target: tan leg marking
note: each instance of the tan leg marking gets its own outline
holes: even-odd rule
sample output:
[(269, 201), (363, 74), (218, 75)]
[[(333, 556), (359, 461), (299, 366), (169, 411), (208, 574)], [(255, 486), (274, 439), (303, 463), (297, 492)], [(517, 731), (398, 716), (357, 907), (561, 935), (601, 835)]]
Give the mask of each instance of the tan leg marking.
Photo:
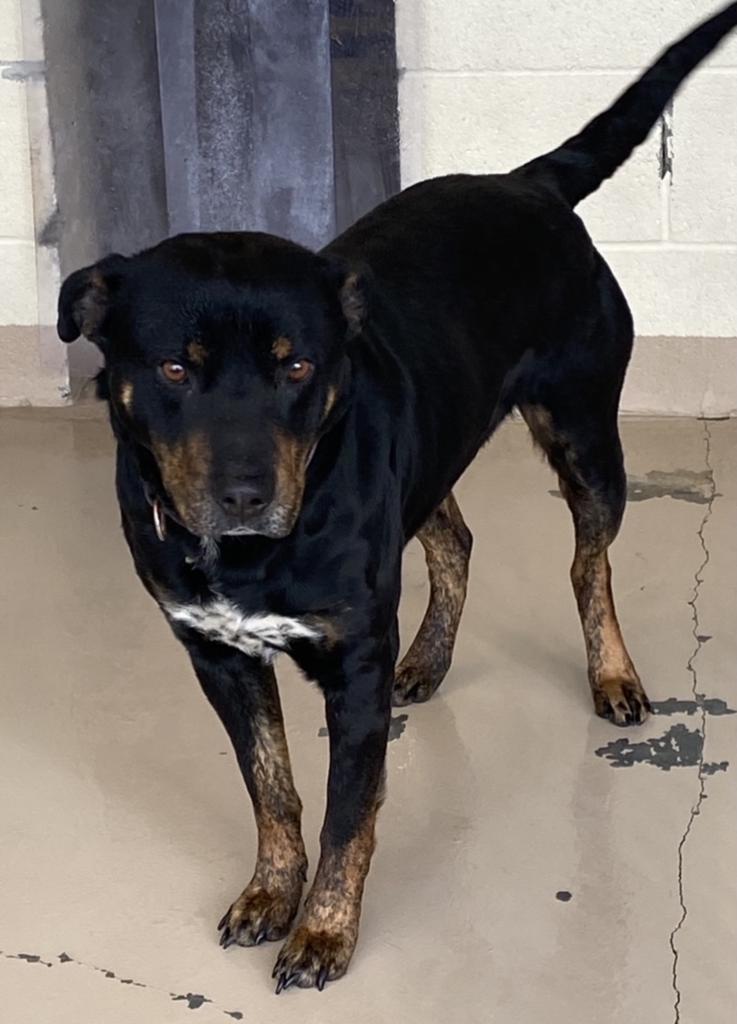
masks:
[(279, 954), (273, 973), (274, 977), (280, 976), (277, 992), (293, 983), (303, 987), (323, 988), (326, 982), (338, 979), (345, 974), (354, 951), (358, 936), (363, 890), (375, 844), (375, 823), (379, 803), (364, 820), (358, 833), (340, 850), (323, 849), (315, 881), (307, 898), (301, 920)]
[(571, 578), (581, 620), (588, 661), (588, 677), (597, 714), (621, 726), (643, 722), (650, 709), (649, 701), (625, 646), (616, 614), (611, 585), (611, 570), (606, 547), (598, 551), (578, 541), (571, 573)]
[(450, 667), (455, 640), (466, 595), (468, 572), (472, 538), (451, 492), (418, 532), (418, 537), (424, 547), (431, 588), (429, 604), (418, 633), (396, 672), (393, 701), (396, 706), (428, 700), (439, 686)]
[(619, 529), (621, 510), (614, 509), (595, 491), (589, 487), (578, 463), (576, 453), (568, 439), (559, 433), (548, 410), (537, 406), (525, 406), (520, 408), (537, 444), (541, 447), (558, 473), (561, 491), (572, 513), (576, 538), (576, 546), (571, 578), (581, 620), (588, 661), (588, 677), (597, 714), (621, 726), (643, 722), (650, 709), (650, 704), (624, 643), (614, 607), (608, 550)]
[(220, 942), (225, 947), (235, 943), (248, 946), (282, 938), (287, 934), (297, 911), (306, 874), (307, 862), (300, 826), (301, 816), (301, 803), (293, 785), (290, 762), (280, 707), (271, 705), (254, 723), (254, 741), (251, 756), (250, 785), (258, 831), (258, 854), (253, 876), (247, 887), (225, 914), (218, 927), (222, 930)]

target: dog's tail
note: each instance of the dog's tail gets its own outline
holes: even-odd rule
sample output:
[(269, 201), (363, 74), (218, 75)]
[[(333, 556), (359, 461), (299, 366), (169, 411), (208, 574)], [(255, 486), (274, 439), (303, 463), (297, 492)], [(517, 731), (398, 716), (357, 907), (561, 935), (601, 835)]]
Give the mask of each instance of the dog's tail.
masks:
[(572, 208), (592, 193), (624, 163), (634, 149), (643, 142), (681, 83), (737, 23), (737, 2), (733, 2), (665, 50), (656, 62), (605, 111), (592, 120), (577, 134), (552, 151), (535, 159), (513, 172), (549, 184)]

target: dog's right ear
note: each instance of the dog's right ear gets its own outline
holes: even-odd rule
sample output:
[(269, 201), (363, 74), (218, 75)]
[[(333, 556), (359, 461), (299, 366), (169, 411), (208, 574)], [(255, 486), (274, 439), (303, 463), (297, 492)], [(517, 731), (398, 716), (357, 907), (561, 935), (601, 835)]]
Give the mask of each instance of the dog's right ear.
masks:
[(104, 323), (109, 310), (111, 297), (120, 284), (127, 258), (114, 253), (93, 265), (74, 272), (64, 281), (59, 296), (58, 309), (57, 332), (61, 340), (68, 343), (77, 339), (81, 334), (102, 348), (104, 338)]

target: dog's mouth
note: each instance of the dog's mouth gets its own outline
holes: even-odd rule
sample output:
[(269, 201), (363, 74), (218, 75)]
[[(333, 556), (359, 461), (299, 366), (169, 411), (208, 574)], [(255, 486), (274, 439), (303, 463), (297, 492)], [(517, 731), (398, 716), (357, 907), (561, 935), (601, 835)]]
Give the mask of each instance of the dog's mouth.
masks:
[(166, 538), (167, 519), (173, 520), (203, 541), (216, 543), (225, 537), (259, 536), (274, 539), (283, 539), (291, 533), (301, 512), (307, 468), (317, 445), (301, 443), (289, 435), (277, 433), (275, 441), (276, 453), (273, 476), (254, 489), (239, 478), (223, 479), (217, 489), (212, 488), (211, 451), (201, 435), (193, 435), (183, 442), (167, 445), (157, 441), (152, 446), (163, 486), (163, 493), (159, 495), (149, 494), (154, 526), (160, 539)]
[(150, 498), (153, 524), (158, 538), (162, 541), (166, 539), (168, 532), (168, 521), (174, 522), (205, 543), (219, 543), (223, 538), (234, 537), (253, 537), (258, 536), (274, 539), (283, 539), (291, 533), (299, 516), (300, 508), (289, 509), (279, 506), (266, 510), (262, 517), (233, 526), (226, 527), (218, 520), (216, 515), (206, 515), (203, 520), (186, 513), (182, 514), (168, 496)]

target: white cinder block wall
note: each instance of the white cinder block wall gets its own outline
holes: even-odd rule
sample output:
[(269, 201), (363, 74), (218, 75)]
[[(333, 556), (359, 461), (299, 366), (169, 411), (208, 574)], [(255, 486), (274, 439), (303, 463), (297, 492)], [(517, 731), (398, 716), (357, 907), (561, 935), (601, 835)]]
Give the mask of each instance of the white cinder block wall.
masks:
[[(559, 143), (610, 102), (663, 47), (718, 6), (709, 0), (552, 0), (396, 0), (403, 184), (457, 170), (481, 172), (507, 169)], [(618, 276), (633, 307), (639, 337), (622, 404), (627, 411), (724, 415), (737, 409), (737, 40), (733, 37), (693, 76), (675, 102), (671, 120), (672, 173), (661, 178), (661, 129), (657, 130), (613, 180), (579, 208)], [(67, 351), (56, 339), (53, 324), (59, 277), (53, 234), (54, 199), (39, 0), (0, 0), (0, 404), (58, 404), (68, 397)]]
[[(562, 142), (609, 104), (663, 48), (722, 5), (711, 0), (558, 0), (397, 0), (397, 43), (400, 74), (400, 124), (402, 181), (405, 186), (427, 177), (458, 171), (481, 173), (507, 170)], [(638, 340), (623, 399), (625, 411), (723, 415), (737, 412), (737, 38), (732, 37), (695, 72), (676, 99), (669, 120), (671, 171), (663, 176), (663, 126), (659, 126), (618, 174), (578, 208), (588, 227), (613, 268), (633, 308)]]
[(54, 334), (55, 302), (58, 285), (58, 264), (54, 245), (37, 245), (35, 240), (43, 235), (55, 208), (45, 88), (41, 23), (37, 0), (0, 0), (0, 405), (36, 404), (53, 406), (64, 402), (68, 396), (67, 353)]

